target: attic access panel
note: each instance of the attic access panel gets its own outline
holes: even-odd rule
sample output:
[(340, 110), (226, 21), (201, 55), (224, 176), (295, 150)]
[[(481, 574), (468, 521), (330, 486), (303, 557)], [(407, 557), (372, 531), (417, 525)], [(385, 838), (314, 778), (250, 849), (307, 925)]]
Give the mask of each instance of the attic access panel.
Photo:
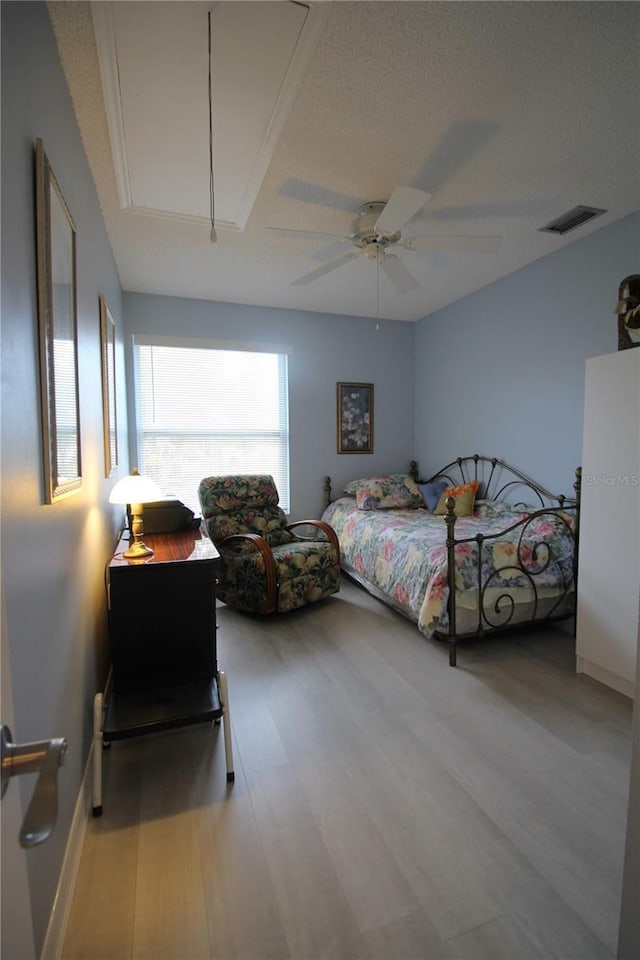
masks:
[(199, 2), (149, 2), (141, 3), (92, 3), (92, 10), (120, 207), (180, 220), (209, 222), (208, 44), (208, 12), (212, 7), (212, 76), (216, 225), (244, 229), (329, 11), (292, 2), (254, 2), (206, 4)]

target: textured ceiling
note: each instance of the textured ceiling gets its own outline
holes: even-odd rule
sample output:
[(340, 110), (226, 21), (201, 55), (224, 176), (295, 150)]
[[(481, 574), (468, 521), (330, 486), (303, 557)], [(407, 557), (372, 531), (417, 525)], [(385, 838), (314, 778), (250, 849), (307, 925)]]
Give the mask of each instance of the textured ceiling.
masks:
[[(640, 57), (640, 6), (634, 2), (359, 2), (321, 4), (327, 16), (278, 136), (244, 229), (218, 228), (218, 243), (210, 244), (207, 223), (169, 218), (120, 207), (89, 3), (49, 2), (56, 38), (124, 290), (316, 311), (414, 321), (640, 208)], [(347, 235), (361, 203), (388, 199), (398, 185), (420, 188), (432, 196), (402, 235), (502, 237), (499, 251), (493, 254), (398, 251), (398, 256), (418, 281), (417, 289), (400, 295), (373, 260), (360, 256), (305, 286), (292, 283), (352, 247), (327, 249), (327, 240), (292, 238), (265, 229), (273, 227)], [(540, 232), (540, 227), (579, 203), (605, 209), (608, 213), (562, 237)], [(207, 53), (201, 42), (188, 60), (202, 63), (203, 87), (207, 87)], [(231, 102), (234, 92), (220, 77), (213, 92), (217, 102)], [(242, 109), (237, 112), (238, 143), (224, 148), (241, 151), (243, 125), (250, 122)], [(233, 4), (246, 10), (246, 31), (253, 31), (252, 3)], [(181, 73), (176, 71), (174, 104), (181, 106)], [(157, 28), (153, 15), (154, 3), (145, 3), (150, 32)], [(211, 4), (202, 2), (203, 32)], [(170, 188), (179, 193), (180, 175), (178, 170)]]

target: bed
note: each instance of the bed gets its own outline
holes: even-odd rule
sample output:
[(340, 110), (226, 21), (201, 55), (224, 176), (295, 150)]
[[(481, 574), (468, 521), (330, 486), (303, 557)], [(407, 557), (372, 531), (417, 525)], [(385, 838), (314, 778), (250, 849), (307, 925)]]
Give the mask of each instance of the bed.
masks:
[(575, 617), (579, 521), (580, 470), (575, 471), (574, 496), (554, 495), (500, 459), (475, 455), (452, 461), (427, 480), (419, 480), (416, 462), (412, 462), (408, 473), (353, 481), (333, 500), (330, 477), (324, 479), (325, 508), (322, 519), (335, 529), (340, 543), (342, 570), (368, 591), (416, 623), (424, 636), (448, 641), (450, 666), (456, 666), (458, 640), (528, 624), (562, 620)]

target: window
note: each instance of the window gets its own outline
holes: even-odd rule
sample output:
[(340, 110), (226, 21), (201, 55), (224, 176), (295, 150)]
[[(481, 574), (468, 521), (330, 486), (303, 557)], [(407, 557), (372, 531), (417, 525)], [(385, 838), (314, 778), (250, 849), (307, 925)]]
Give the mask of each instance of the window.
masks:
[(289, 481), (287, 376), (287, 354), (267, 352), (257, 345), (241, 348), (219, 349), (220, 344), (194, 346), (192, 342), (135, 338), (134, 347), (136, 378), (138, 465), (140, 472), (153, 478), (167, 495), (175, 495), (196, 512), (201, 512), (196, 491), (201, 480), (210, 475), (249, 473), (272, 474), (278, 488), (281, 506), (286, 513), (290, 510)]

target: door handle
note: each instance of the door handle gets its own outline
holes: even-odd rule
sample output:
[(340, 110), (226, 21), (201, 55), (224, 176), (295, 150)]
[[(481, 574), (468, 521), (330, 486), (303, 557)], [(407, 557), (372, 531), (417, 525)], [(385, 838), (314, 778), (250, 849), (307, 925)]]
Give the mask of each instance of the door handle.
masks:
[(11, 777), (29, 773), (40, 773), (19, 834), (20, 845), (25, 848), (30, 848), (44, 842), (50, 835), (54, 829), (57, 817), (57, 776), (58, 768), (63, 765), (67, 751), (67, 741), (62, 738), (19, 744), (13, 744), (11, 730), (3, 724), (0, 728), (1, 776), (1, 793), (3, 797)]

